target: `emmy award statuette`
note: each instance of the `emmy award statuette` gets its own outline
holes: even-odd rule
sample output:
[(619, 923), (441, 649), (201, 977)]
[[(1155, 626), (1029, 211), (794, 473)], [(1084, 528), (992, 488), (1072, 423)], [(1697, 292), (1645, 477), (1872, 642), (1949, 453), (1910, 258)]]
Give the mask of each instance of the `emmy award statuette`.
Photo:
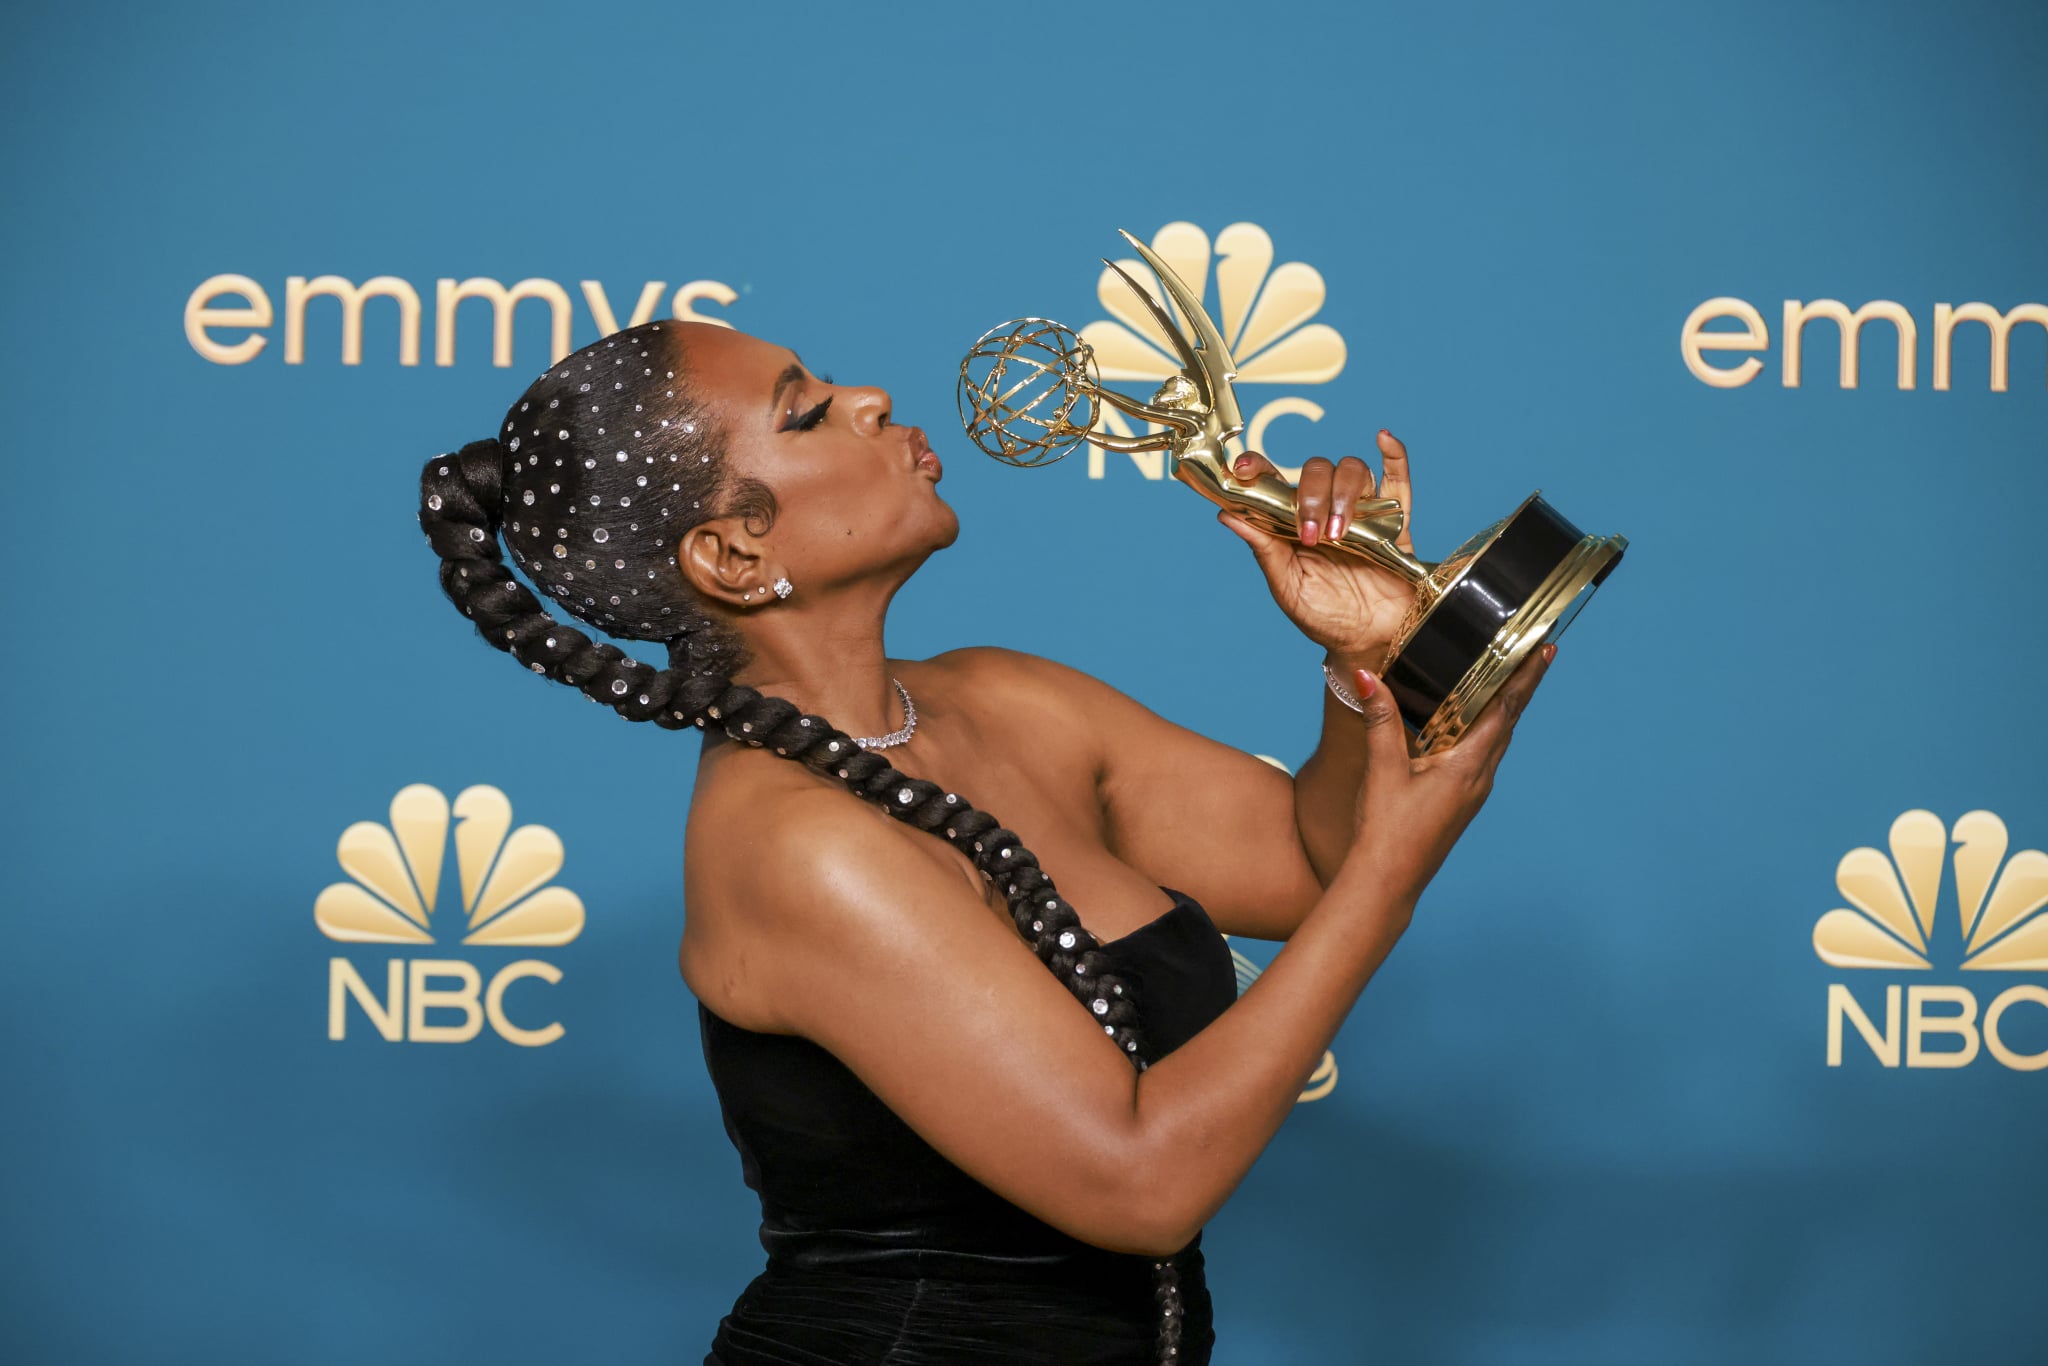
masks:
[[(1237, 370), (1226, 343), (1195, 296), (1159, 256), (1127, 231), (1122, 233), (1169, 295), (1172, 313), (1118, 263), (1104, 261), (1131, 288), (1177, 350), (1183, 366), (1145, 402), (1103, 386), (1091, 347), (1066, 326), (1040, 317), (1004, 322), (979, 338), (961, 362), (957, 401), (966, 434), (985, 454), (1014, 465), (1035, 466), (1056, 461), (1084, 441), (1115, 452), (1166, 451), (1172, 477), (1266, 532), (1299, 540), (1294, 487), (1270, 472), (1246, 481), (1232, 473), (1228, 447), (1245, 426), (1232, 386)], [(1423, 754), (1455, 743), (1527, 653), (1562, 633), (1624, 554), (1625, 537), (1585, 535), (1540, 497), (1539, 488), (1507, 516), (1471, 537), (1440, 562), (1421, 561), (1395, 545), (1408, 516), (1397, 499), (1360, 497), (1341, 538), (1317, 543), (1364, 557), (1411, 585), (1414, 599), (1382, 672)], [(1108, 406), (1163, 429), (1127, 437), (1097, 428)]]

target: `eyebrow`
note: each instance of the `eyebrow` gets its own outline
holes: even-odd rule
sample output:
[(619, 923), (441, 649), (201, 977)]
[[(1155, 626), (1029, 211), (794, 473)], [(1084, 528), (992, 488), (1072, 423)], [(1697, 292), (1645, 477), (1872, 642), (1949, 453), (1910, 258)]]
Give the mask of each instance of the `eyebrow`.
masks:
[(781, 371), (776, 380), (771, 399), (771, 411), (779, 409), (785, 391), (791, 384), (801, 382), (806, 376), (805, 368), (799, 358)]

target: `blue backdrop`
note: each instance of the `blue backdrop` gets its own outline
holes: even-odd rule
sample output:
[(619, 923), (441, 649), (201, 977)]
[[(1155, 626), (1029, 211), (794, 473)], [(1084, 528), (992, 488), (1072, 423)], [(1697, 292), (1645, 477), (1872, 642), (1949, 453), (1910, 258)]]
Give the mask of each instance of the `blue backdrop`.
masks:
[[(356, 4), (42, 7), (13, 15), (5, 54), (7, 561), (16, 614), (4, 688), (8, 849), (0, 1356), (31, 1363), (693, 1362), (763, 1255), (675, 963), (694, 738), (627, 724), (488, 650), (441, 595), (414, 517), (419, 463), (484, 434), (553, 354), (547, 302), (521, 303), (502, 366), (485, 300), (438, 322), (437, 281), (553, 282), (581, 346), (629, 317), (649, 281), (656, 317), (684, 309), (790, 345), (838, 379), (882, 383), (937, 442), (963, 534), (897, 597), (893, 654), (1001, 642), (1083, 667), (1186, 726), (1295, 766), (1321, 716), (1319, 653), (1274, 608), (1248, 551), (1197, 498), (1118, 455), (1021, 472), (974, 456), (952, 422), (956, 360), (982, 329), (1021, 312), (1102, 321), (1095, 281), (1118, 227), (1209, 243), (1243, 223), (1319, 275), (1338, 371), (1245, 386), (1276, 461), (1364, 453), (1383, 424), (1413, 452), (1418, 551), (1433, 559), (1537, 489), (1589, 532), (1627, 534), (1629, 556), (1571, 631), (1492, 796), (1335, 1043), (1336, 1085), (1298, 1109), (1207, 1234), (1220, 1363), (2003, 1363), (2041, 1360), (2048, 950), (2036, 961), (2048, 831), (2039, 514), (2048, 496), (2048, 16), (2039, 5), (879, 6)], [(554, 831), (584, 924), (569, 943), (476, 947), (436, 919), (429, 946), (338, 942), (313, 919), (324, 888), (376, 879), (336, 857), (411, 784), (501, 791), (516, 823)], [(319, 277), (378, 286), (349, 364), (343, 305)], [(1832, 302), (1863, 315), (1852, 387)], [(449, 853), (438, 895), (469, 906)]]

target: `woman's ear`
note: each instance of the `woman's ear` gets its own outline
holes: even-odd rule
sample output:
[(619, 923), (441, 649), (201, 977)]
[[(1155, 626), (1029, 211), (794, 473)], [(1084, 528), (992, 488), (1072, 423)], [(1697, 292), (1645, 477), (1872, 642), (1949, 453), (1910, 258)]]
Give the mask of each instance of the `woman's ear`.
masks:
[(741, 593), (753, 581), (760, 558), (755, 542), (739, 518), (715, 518), (700, 523), (681, 534), (677, 547), (677, 567), (687, 585), (705, 600), (737, 604)]

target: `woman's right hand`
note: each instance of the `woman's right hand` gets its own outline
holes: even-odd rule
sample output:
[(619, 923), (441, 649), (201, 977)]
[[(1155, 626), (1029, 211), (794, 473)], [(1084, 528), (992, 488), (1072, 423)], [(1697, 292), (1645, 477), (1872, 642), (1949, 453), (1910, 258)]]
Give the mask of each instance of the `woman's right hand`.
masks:
[(1369, 684), (1362, 670), (1355, 671), (1351, 681), (1363, 704), (1362, 719), (1368, 734), (1366, 773), (1354, 807), (1356, 838), (1347, 859), (1367, 859), (1376, 874), (1411, 908), (1489, 795), (1497, 768), (1512, 738), (1514, 727), (1554, 656), (1556, 647), (1548, 644), (1527, 657), (1453, 746), (1424, 757), (1411, 756), (1407, 733), (1390, 690), (1378, 679)]

